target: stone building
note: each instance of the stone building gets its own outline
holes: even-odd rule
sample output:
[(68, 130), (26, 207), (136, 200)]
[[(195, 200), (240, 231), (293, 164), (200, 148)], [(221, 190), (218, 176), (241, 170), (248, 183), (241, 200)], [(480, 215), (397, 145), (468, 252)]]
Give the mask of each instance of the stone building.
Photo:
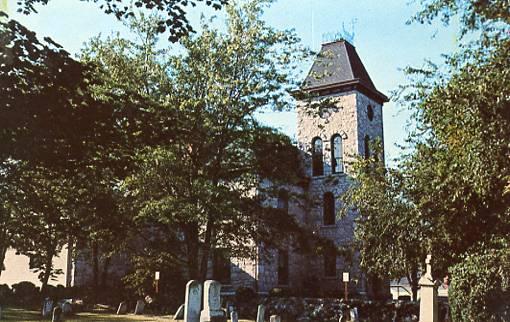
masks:
[[(303, 84), (303, 90), (313, 98), (297, 101), (297, 133), (298, 147), (303, 153), (303, 159), (307, 182), (305, 187), (285, 187), (273, 206), (286, 209), (302, 223), (308, 226), (322, 236), (330, 239), (338, 246), (347, 246), (353, 241), (355, 211), (340, 220), (336, 215), (339, 205), (338, 197), (347, 190), (349, 183), (349, 163), (355, 155), (369, 156), (371, 143), (376, 137), (383, 141), (383, 128), (382, 105), (388, 101), (387, 97), (376, 89), (353, 45), (346, 41), (341, 40), (323, 44), (320, 52)], [(349, 272), (352, 279), (351, 288), (363, 295), (374, 296), (375, 285), (378, 281), (367, 277), (359, 270), (356, 255), (347, 259), (337, 255), (332, 251), (325, 251), (323, 255), (304, 255), (294, 252), (290, 249), (270, 250), (270, 260), (264, 259), (234, 262), (231, 267), (229, 283), (234, 287), (247, 286), (261, 293), (266, 293), (275, 288), (303, 289), (312, 286), (318, 287), (323, 294), (338, 292), (343, 288), (342, 273)], [(311, 112), (309, 104), (320, 103), (319, 111)], [(303, 195), (304, 199), (297, 200), (287, 197), (291, 195)]]
[[(339, 205), (338, 197), (345, 192), (349, 185), (349, 163), (355, 155), (369, 156), (370, 142), (377, 138), (383, 141), (383, 128), (382, 105), (388, 101), (387, 97), (377, 90), (364, 66), (353, 45), (343, 40), (323, 44), (302, 87), (308, 98), (297, 101), (297, 134), (298, 148), (302, 151), (306, 181), (305, 186), (295, 187), (282, 187), (278, 200), (273, 200), (273, 206), (285, 209), (295, 216), (297, 220), (315, 231), (321, 236), (331, 239), (336, 246), (348, 246), (353, 240), (355, 212), (339, 220), (336, 215)], [(268, 250), (270, 256), (262, 256), (264, 246), (259, 246), (258, 251), (260, 255), (256, 260), (236, 259), (213, 258), (209, 277), (220, 280), (229, 289), (248, 287), (262, 294), (266, 294), (274, 288), (301, 290), (312, 287), (319, 288), (323, 294), (338, 292), (343, 288), (342, 273), (349, 272), (352, 279), (351, 288), (362, 295), (373, 296), (369, 279), (359, 269), (356, 254), (348, 259), (337, 255), (332, 251), (326, 251), (321, 255), (306, 255), (295, 252), (291, 249)], [(75, 265), (73, 272), (73, 281), (85, 281), (84, 275), (90, 274), (90, 268), (85, 265)], [(310, 113), (310, 104), (325, 102), (317, 113)], [(289, 196), (304, 196), (299, 198)]]

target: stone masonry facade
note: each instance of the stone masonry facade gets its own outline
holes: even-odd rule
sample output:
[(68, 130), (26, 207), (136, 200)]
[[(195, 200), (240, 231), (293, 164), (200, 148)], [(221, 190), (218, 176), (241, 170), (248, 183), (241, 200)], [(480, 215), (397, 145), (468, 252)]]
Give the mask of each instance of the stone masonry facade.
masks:
[[(335, 214), (341, 206), (339, 198), (348, 189), (352, 179), (349, 175), (350, 164), (357, 155), (366, 155), (376, 139), (383, 143), (383, 118), (382, 107), (387, 98), (376, 90), (353, 46), (345, 41), (324, 44), (303, 86), (304, 91), (313, 94), (311, 98), (304, 99), (297, 102), (297, 139), (298, 147), (302, 152), (308, 185), (304, 187), (283, 187), (297, 195), (304, 195), (304, 200), (289, 199), (289, 212), (295, 216), (297, 220), (322, 236), (332, 240), (336, 246), (348, 246), (353, 242), (356, 213), (353, 211), (343, 218), (336, 216), (333, 223), (325, 224), (324, 213), (325, 193), (333, 193)], [(348, 259), (338, 256), (334, 257), (334, 273), (326, 274), (326, 255), (304, 255), (288, 250), (287, 270), (288, 282), (283, 285), (279, 283), (279, 271), (278, 267), (280, 251), (272, 249), (269, 253), (269, 260), (259, 260), (245, 264), (244, 268), (253, 274), (251, 279), (242, 286), (250, 287), (263, 294), (269, 292), (274, 288), (304, 289), (307, 283), (314, 283), (323, 293), (340, 292), (343, 287), (342, 272), (349, 272), (352, 280), (350, 287), (360, 295), (372, 296), (374, 292), (367, 277), (360, 269), (357, 253)], [(318, 175), (313, 173), (313, 160), (314, 143), (317, 138), (322, 142), (322, 173)], [(342, 171), (334, 171), (333, 152), (333, 139), (336, 135), (341, 137), (341, 149)], [(328, 101), (316, 111), (310, 107)], [(278, 200), (274, 200), (273, 206), (277, 207)], [(237, 280), (234, 273), (231, 280)], [(314, 73), (321, 76), (315, 78)]]

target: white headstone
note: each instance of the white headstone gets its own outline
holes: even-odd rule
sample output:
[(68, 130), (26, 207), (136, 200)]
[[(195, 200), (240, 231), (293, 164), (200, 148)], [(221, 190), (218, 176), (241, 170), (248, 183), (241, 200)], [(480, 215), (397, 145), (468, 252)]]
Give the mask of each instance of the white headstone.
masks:
[(119, 315), (122, 315), (127, 313), (127, 303), (125, 302), (121, 302), (118, 307), (117, 313), (115, 314)]
[(238, 322), (238, 315), (237, 311), (233, 310), (233, 312), (232, 310), (230, 314), (231, 320), (231, 322)]
[(194, 280), (190, 280), (186, 286), (185, 296), (184, 313), (184, 322), (199, 322), (200, 320), (201, 301), (202, 295), (202, 285), (198, 281)]
[(134, 313), (135, 315), (142, 314), (143, 314), (145, 305), (145, 302), (142, 300), (137, 300)]
[(270, 318), (270, 322), (281, 322), (281, 317), (278, 315), (271, 315)]
[(221, 289), (221, 285), (219, 282), (212, 280), (207, 280), (204, 284), (204, 289), (203, 308), (200, 315), (200, 322), (211, 322), (222, 321), (226, 320), (224, 312), (221, 308), (221, 300), (220, 295)]
[(257, 318), (256, 322), (264, 322), (265, 310), (265, 306), (264, 304), (260, 304), (259, 306), (258, 304), (257, 314)]
[(357, 322), (359, 322), (359, 319), (358, 310), (355, 306), (354, 308), (350, 309), (350, 321)]
[(438, 322), (438, 292), (437, 288), (438, 284), (433, 280), (432, 273), (432, 256), (427, 254), (426, 263), (426, 271), (424, 275), (422, 275), (419, 281), (420, 289), (420, 322)]

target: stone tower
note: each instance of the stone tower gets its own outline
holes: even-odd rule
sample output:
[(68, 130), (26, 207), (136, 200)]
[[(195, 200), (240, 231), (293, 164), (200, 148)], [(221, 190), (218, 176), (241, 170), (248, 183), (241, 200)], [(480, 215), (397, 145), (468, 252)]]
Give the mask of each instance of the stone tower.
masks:
[[(340, 206), (338, 197), (347, 190), (349, 182), (349, 164), (355, 154), (365, 156), (370, 154), (370, 143), (376, 138), (383, 140), (382, 104), (388, 101), (387, 97), (376, 89), (353, 45), (343, 40), (323, 44), (319, 54), (314, 62), (302, 88), (310, 96), (297, 102), (298, 117), (297, 132), (298, 146), (304, 153), (305, 171), (309, 181), (307, 194), (309, 207), (306, 216), (306, 223), (321, 235), (334, 241), (337, 246), (349, 245), (353, 239), (355, 212), (340, 220), (336, 215)], [(355, 259), (349, 262), (327, 250), (321, 258), (311, 258), (306, 261), (308, 266), (307, 270), (320, 277), (319, 281), (322, 289), (334, 291), (341, 287), (342, 272), (349, 272), (353, 278), (358, 280), (357, 289), (361, 292), (370, 291), (365, 282), (366, 278), (359, 270)]]

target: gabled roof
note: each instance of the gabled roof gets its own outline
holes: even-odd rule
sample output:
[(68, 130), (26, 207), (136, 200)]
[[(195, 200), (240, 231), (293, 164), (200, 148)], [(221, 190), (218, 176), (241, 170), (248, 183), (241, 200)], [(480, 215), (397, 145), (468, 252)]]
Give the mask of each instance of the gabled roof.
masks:
[(356, 51), (354, 46), (344, 40), (337, 41), (323, 44), (321, 49), (314, 62), (302, 86), (302, 90), (313, 92), (327, 90), (334, 90), (339, 91), (352, 89), (354, 87), (363, 92), (380, 103), (388, 101), (387, 97), (377, 90)]

